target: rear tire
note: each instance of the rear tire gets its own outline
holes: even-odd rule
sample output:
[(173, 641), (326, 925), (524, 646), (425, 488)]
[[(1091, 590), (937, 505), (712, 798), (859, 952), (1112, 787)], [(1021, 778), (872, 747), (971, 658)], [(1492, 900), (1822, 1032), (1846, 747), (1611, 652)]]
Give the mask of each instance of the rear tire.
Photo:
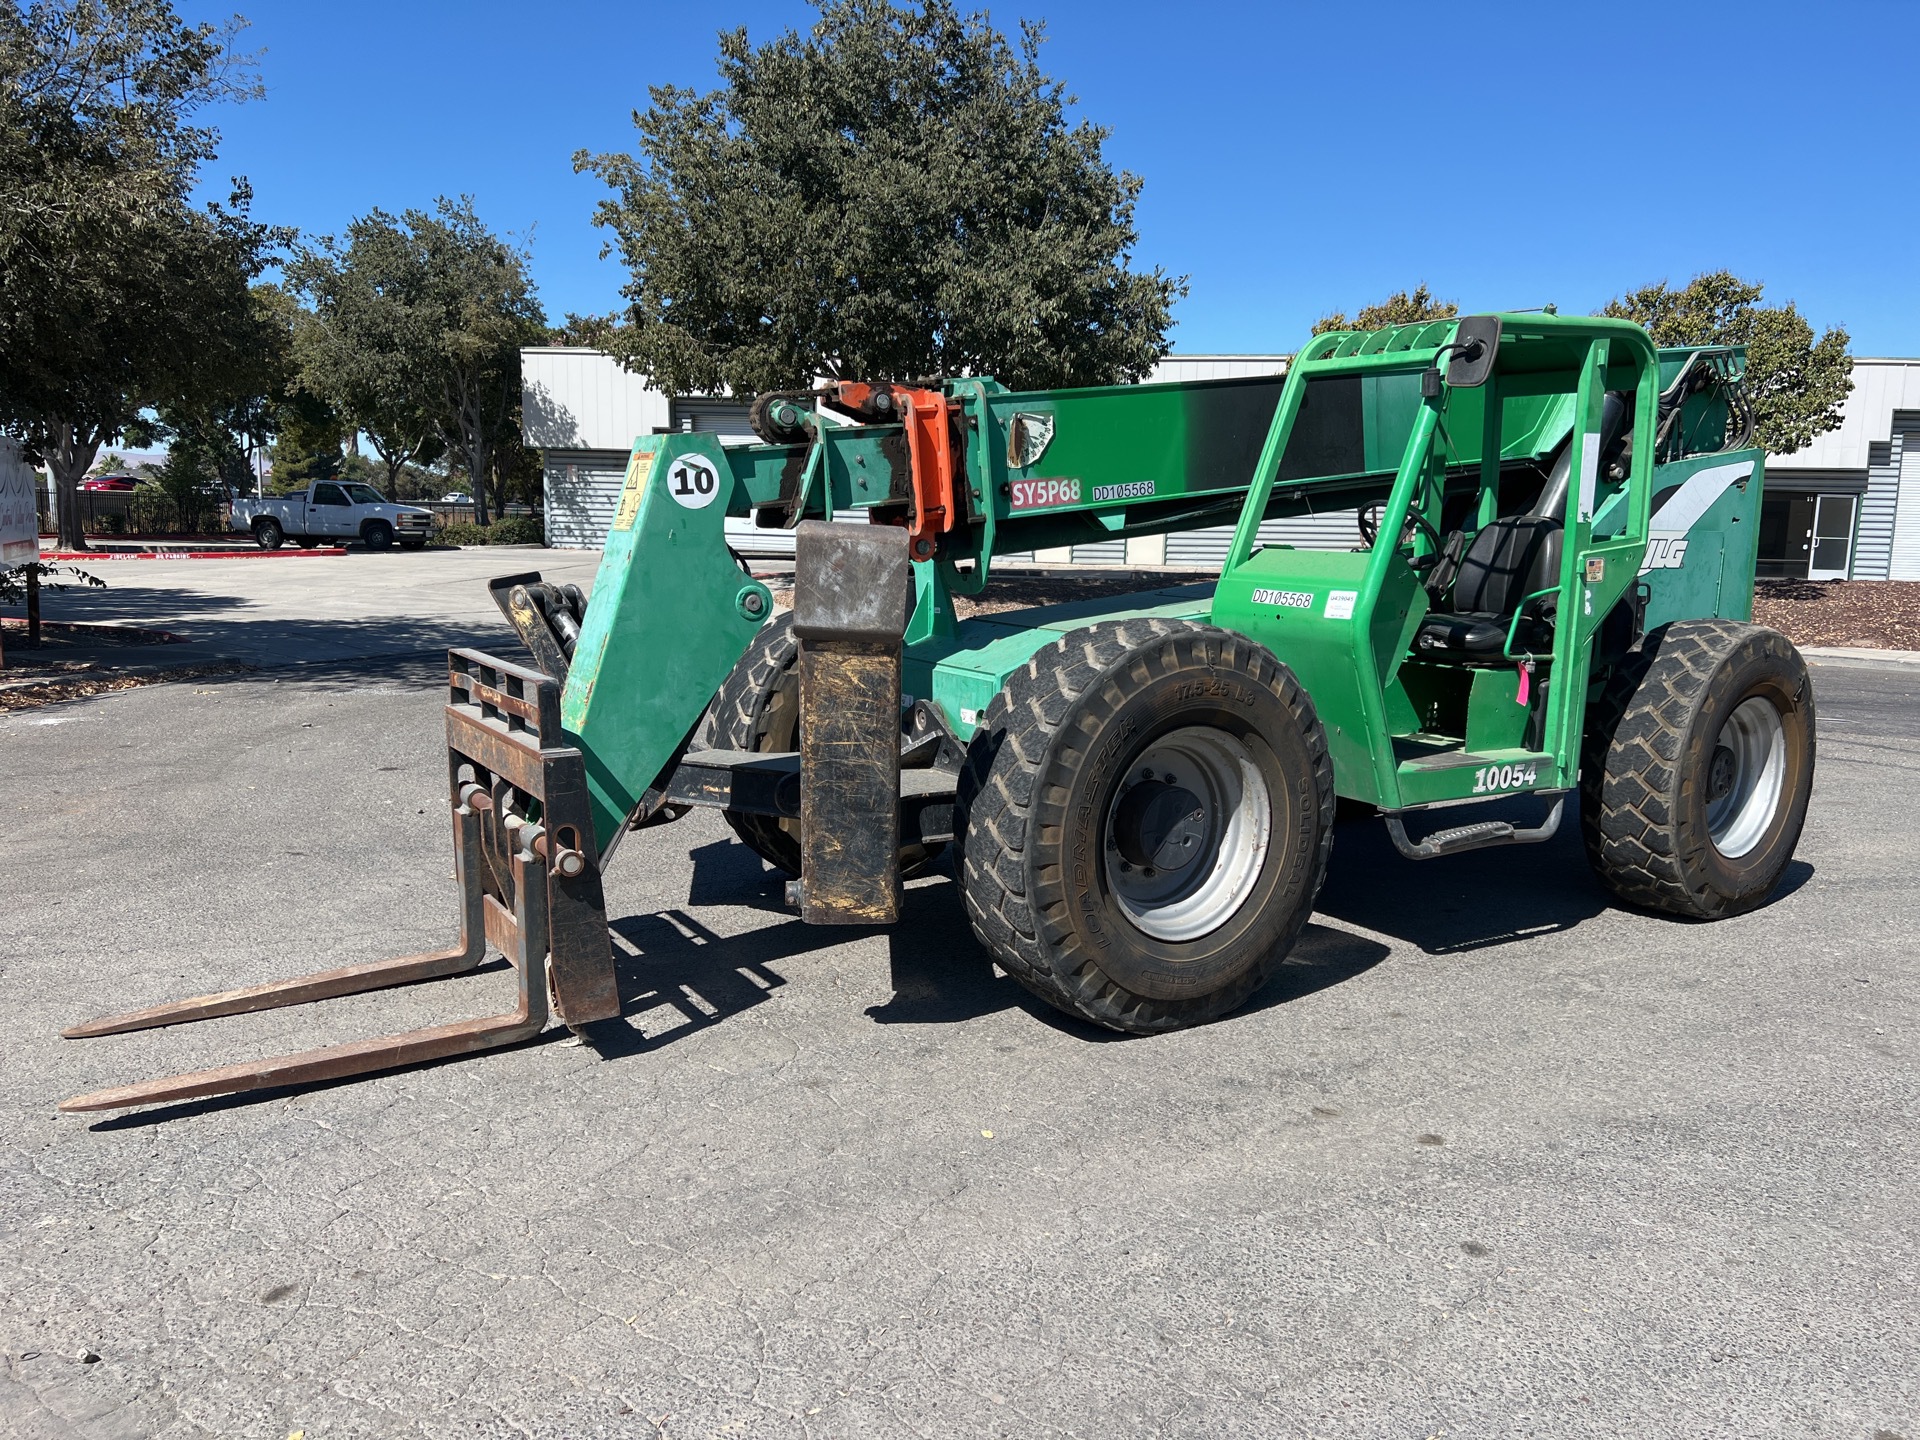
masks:
[(1608, 890), (1629, 904), (1686, 918), (1718, 919), (1756, 909), (1771, 895), (1792, 856), (1803, 828), (1812, 785), (1815, 756), (1815, 701), (1804, 661), (1792, 644), (1777, 632), (1737, 621), (1678, 621), (1652, 633), (1610, 675), (1589, 724), (1582, 764), (1582, 827), (1590, 865)]
[(1325, 875), (1333, 835), (1333, 772), (1321, 723), (1290, 670), (1247, 637), (1187, 622), (1137, 617), (1078, 630), (1037, 652), (993, 700), (973, 741), (958, 795), (963, 895), (975, 933), (997, 962), (1036, 996), (1064, 1011), (1116, 1030), (1147, 1034), (1203, 1023), (1233, 1011), (1266, 982), (1297, 941)]
[[(763, 626), (713, 699), (698, 745), (708, 748), (764, 753), (797, 751), (800, 713), (796, 639), (792, 633), (793, 615), (789, 610)], [(796, 877), (801, 873), (800, 821), (793, 819), (729, 811), (722, 812), (740, 839), (772, 866)], [(903, 874), (918, 868), (940, 854), (946, 846), (902, 845), (898, 859)]]
[(255, 541), (262, 550), (272, 551), (281, 548), (285, 540), (284, 531), (277, 521), (269, 518), (256, 521), (253, 528)]

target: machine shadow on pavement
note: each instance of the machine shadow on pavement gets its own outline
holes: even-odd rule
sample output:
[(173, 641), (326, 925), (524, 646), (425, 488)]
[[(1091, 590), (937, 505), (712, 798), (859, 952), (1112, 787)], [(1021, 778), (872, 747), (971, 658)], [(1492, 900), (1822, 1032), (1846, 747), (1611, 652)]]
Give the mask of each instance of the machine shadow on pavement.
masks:
[[(723, 938), (681, 909), (613, 919), (623, 1016), (586, 1029), (587, 1042), (606, 1059), (646, 1052), (750, 1010), (788, 981), (773, 966), (876, 933), (862, 928), (805, 926), (798, 920)], [(969, 929), (947, 863), (942, 858), (927, 876), (907, 885), (901, 922), (887, 931), (892, 998), (864, 1012), (877, 1024), (954, 1025), (1017, 1007), (1050, 1026), (1089, 1042), (1108, 1043), (1139, 1039), (1074, 1018), (1038, 1000), (994, 966)], [(1387, 958), (1388, 946), (1348, 932), (1309, 924), (1289, 960), (1235, 1015), (1245, 1015), (1299, 999), (1357, 976)], [(733, 905), (783, 913), (784, 876), (767, 868), (743, 845), (718, 841), (695, 849), (688, 905)], [(667, 1007), (671, 1028), (649, 1036), (639, 1022), (658, 1007)]]
[[(1428, 861), (1411, 861), (1398, 853), (1378, 816), (1356, 817), (1340, 821), (1326, 881), (1316, 903), (1316, 912), (1408, 942), (1427, 955), (1459, 954), (1566, 932), (1614, 907), (1613, 901), (1590, 871), (1582, 847), (1576, 797), (1571, 797), (1555, 838), (1537, 845), (1494, 848)], [(1814, 868), (1804, 860), (1791, 861), (1767, 904), (1777, 903), (1811, 878)], [(1483, 807), (1488, 817), (1521, 820), (1533, 812), (1505, 804)], [(1648, 923), (1690, 924), (1667, 916), (1648, 915)], [(1392, 906), (1379, 903), (1382, 892), (1397, 897)]]

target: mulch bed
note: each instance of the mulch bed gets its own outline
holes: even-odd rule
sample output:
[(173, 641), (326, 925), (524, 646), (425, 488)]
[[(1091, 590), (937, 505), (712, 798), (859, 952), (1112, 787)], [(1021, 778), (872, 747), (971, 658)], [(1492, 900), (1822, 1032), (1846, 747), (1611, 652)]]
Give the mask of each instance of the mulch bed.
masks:
[(12, 684), (15, 671), (11, 661), (0, 675), (0, 713), (24, 710), (69, 700), (172, 681), (251, 672), (254, 667), (240, 662), (215, 662), (197, 665), (162, 668), (130, 674), (115, 674), (84, 665), (67, 668), (50, 668), (44, 678), (28, 678), (25, 683)]
[[(1798, 646), (1829, 646), (1920, 650), (1920, 581), (1839, 581), (1761, 580), (1756, 583), (1754, 621), (1782, 632)], [(1065, 575), (1010, 574), (994, 577), (982, 598), (954, 597), (961, 618), (1215, 580), (1213, 573), (1115, 570)], [(776, 603), (791, 606), (791, 590), (776, 591)]]
[(1798, 646), (1829, 646), (1920, 650), (1920, 581), (1835, 581), (1763, 580), (1756, 583), (1754, 622), (1779, 630)]

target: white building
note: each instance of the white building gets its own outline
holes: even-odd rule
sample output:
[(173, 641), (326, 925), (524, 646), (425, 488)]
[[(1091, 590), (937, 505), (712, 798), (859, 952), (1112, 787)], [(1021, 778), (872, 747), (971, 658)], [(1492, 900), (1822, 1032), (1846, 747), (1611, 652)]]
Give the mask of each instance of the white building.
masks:
[(1920, 359), (1866, 358), (1853, 361), (1854, 388), (1844, 405), (1842, 424), (1795, 453), (1768, 459), (1761, 525), (1759, 575), (1791, 578), (1920, 580)]
[[(1920, 360), (1857, 359), (1841, 426), (1792, 455), (1769, 458), (1760, 540), (1759, 575), (1778, 578), (1920, 579)], [(744, 402), (724, 397), (670, 398), (598, 351), (541, 346), (523, 350), (523, 428), (527, 443), (543, 451), (548, 543), (563, 548), (598, 548), (611, 522), (632, 441), (638, 435), (685, 430), (751, 440)], [(1223, 526), (1171, 535), (1118, 539), (1012, 558), (1059, 564), (1210, 567), (1222, 562), (1233, 527)], [(1172, 381), (1283, 374), (1288, 357), (1277, 355), (1181, 355), (1159, 361), (1148, 380)], [(1264, 541), (1314, 548), (1352, 546), (1357, 540), (1352, 510), (1269, 522), (1261, 528)], [(791, 554), (792, 532), (758, 530), (744, 517), (726, 522), (730, 540), (743, 554)]]
[[(638, 436), (683, 430), (717, 432), (723, 436), (751, 439), (745, 403), (723, 398), (672, 399), (597, 350), (575, 347), (530, 347), (522, 350), (523, 386), (522, 426), (525, 443), (542, 451), (547, 544), (561, 548), (597, 548), (602, 545), (612, 520), (633, 441)], [(756, 534), (749, 519), (727, 521), (729, 536), (740, 543)]]

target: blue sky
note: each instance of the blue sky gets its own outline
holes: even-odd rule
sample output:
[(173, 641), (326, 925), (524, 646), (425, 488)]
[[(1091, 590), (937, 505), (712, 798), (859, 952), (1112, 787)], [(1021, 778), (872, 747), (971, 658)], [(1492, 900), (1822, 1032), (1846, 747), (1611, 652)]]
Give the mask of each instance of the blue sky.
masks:
[[(1109, 161), (1144, 176), (1137, 261), (1191, 277), (1171, 339), (1177, 353), (1291, 351), (1317, 317), (1422, 280), (1469, 310), (1537, 306), (1589, 311), (1630, 286), (1722, 267), (1767, 284), (1770, 300), (1794, 299), (1815, 325), (1846, 325), (1857, 355), (1920, 355), (1920, 188), (1911, 183), (1920, 130), (1910, 71), (1920, 38), (1920, 4), (1907, 0), (1579, 5), (1440, 3), (1143, 4), (1130, 0), (1039, 0), (990, 10), (1006, 30), (1024, 16), (1048, 23), (1043, 63), (1079, 97), (1079, 113), (1111, 128)], [(589, 221), (604, 186), (570, 167), (573, 150), (631, 148), (630, 114), (654, 83), (712, 88), (716, 30), (743, 24), (758, 38), (808, 23), (812, 8), (789, 0), (726, 0), (713, 4), (243, 0), (268, 97), (215, 115), (225, 139), (215, 175), (246, 173), (256, 189), (256, 216), (323, 234), (371, 208), (427, 206), (437, 194), (471, 193), (488, 224), (528, 239), (541, 297), (551, 315), (613, 309), (624, 274)], [(180, 0), (190, 18), (220, 18), (227, 8)]]

